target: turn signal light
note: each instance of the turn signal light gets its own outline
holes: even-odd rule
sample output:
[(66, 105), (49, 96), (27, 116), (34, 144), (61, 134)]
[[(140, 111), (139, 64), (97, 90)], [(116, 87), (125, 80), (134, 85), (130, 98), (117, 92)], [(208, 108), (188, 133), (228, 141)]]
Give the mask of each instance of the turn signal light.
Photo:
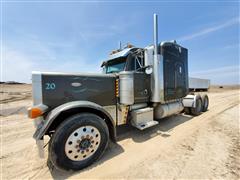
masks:
[(116, 97), (119, 97), (119, 80), (118, 79), (116, 80), (115, 89), (116, 93)]
[(38, 117), (42, 115), (43, 113), (41, 109), (37, 108), (29, 108), (28, 111), (28, 117), (33, 119)]
[(39, 106), (30, 107), (28, 110), (28, 117), (32, 119), (36, 118), (43, 115), (44, 112), (46, 111), (48, 107), (44, 105), (37, 105)]

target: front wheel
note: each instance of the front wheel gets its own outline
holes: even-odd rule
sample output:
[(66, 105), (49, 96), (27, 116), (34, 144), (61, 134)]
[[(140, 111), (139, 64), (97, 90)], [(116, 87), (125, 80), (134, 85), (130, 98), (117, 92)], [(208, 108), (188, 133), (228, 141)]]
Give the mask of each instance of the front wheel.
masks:
[(66, 170), (79, 170), (84, 168), (90, 165), (98, 159), (104, 152), (108, 144), (109, 138), (108, 128), (104, 120), (98, 116), (94, 114), (88, 113), (80, 113), (72, 116), (68, 118), (58, 127), (56, 131), (53, 135), (49, 147), (49, 158), (55, 167), (59, 169)]

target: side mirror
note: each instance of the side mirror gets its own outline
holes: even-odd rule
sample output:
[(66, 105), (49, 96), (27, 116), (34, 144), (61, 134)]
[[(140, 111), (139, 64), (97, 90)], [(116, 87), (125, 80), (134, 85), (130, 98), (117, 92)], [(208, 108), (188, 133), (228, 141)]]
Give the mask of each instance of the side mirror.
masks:
[(106, 65), (106, 61), (103, 61), (101, 65), (101, 67), (105, 66)]
[(142, 73), (144, 70), (146, 74), (152, 74), (153, 70), (152, 66), (150, 65), (146, 66), (144, 66), (138, 69), (136, 69), (136, 71), (140, 71), (141, 69)]
[(145, 73), (148, 74), (152, 74), (153, 70), (152, 66), (147, 66), (145, 69)]

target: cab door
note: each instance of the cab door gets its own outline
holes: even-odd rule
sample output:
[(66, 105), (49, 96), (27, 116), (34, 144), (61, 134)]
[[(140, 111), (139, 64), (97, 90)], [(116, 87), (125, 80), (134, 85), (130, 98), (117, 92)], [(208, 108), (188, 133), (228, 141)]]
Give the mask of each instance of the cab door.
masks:
[(136, 54), (137, 53), (130, 53), (127, 58), (127, 62), (126, 71), (133, 71), (134, 73), (134, 103), (142, 103), (149, 102), (151, 93), (150, 88), (151, 76), (145, 73), (144, 69), (141, 67), (144, 67), (144, 57), (141, 51)]

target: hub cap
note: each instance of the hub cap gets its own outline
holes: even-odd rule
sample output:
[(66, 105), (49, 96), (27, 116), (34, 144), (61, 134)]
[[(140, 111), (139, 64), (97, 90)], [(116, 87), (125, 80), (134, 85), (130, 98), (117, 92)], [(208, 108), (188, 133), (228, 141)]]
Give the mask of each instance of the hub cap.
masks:
[(81, 127), (72, 132), (68, 138), (65, 144), (65, 153), (68, 158), (74, 161), (79, 161), (84, 160), (88, 158), (93, 155), (98, 148), (101, 140), (100, 132), (95, 127), (91, 126), (84, 126), (82, 127)]

